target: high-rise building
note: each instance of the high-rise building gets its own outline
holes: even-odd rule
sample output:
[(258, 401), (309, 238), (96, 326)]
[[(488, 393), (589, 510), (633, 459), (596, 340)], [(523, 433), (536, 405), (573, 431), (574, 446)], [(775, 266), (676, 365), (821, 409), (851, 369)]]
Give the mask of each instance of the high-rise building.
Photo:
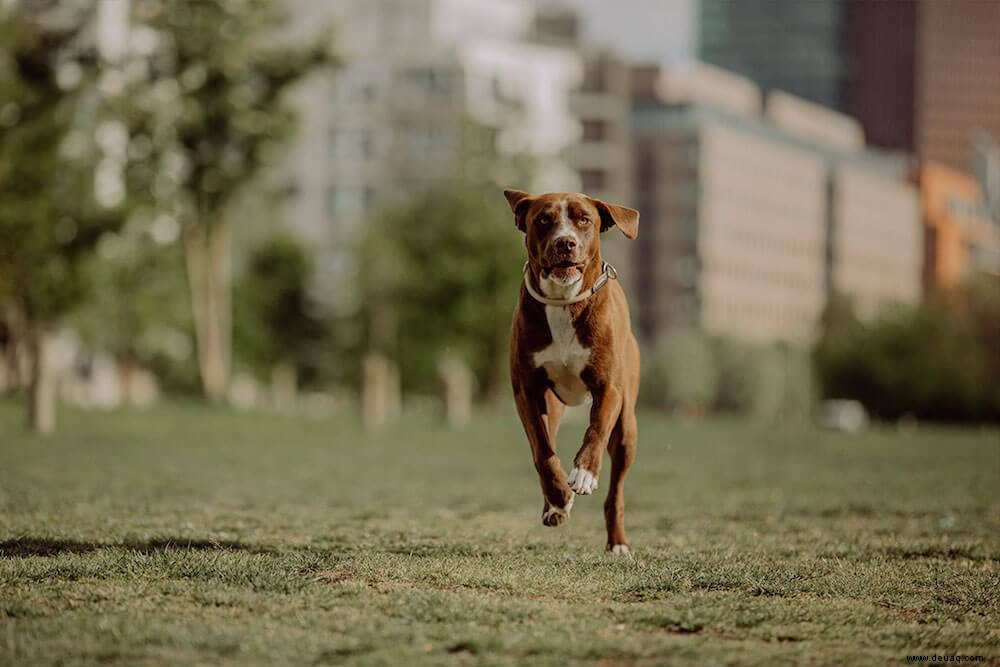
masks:
[(987, 0), (865, 0), (809, 2), (798, 0), (770, 0), (764, 3), (700, 0), (700, 58), (748, 77), (766, 91), (778, 89), (853, 116), (861, 122), (869, 145), (908, 152), (923, 160), (931, 160), (974, 173), (972, 144), (978, 134), (991, 137), (994, 145), (1000, 142), (1000, 53), (1000, 3)]
[[(752, 340), (787, 340), (803, 343), (809, 341), (825, 300), (823, 261), (825, 237), (825, 174), (822, 159), (786, 142), (775, 141), (769, 128), (759, 119), (760, 95), (750, 83), (733, 76), (729, 81), (710, 69), (719, 81), (706, 85), (697, 72), (686, 77), (693, 80), (689, 87), (649, 70), (636, 72), (637, 97), (634, 119), (638, 204), (646, 219), (636, 250), (640, 333), (650, 340), (672, 326), (687, 326)], [(719, 103), (729, 98), (728, 109)]]
[(703, 61), (734, 72), (750, 79), (767, 92), (775, 89), (787, 91), (813, 102), (835, 109), (843, 109), (846, 85), (851, 71), (850, 59), (845, 49), (845, 21), (842, 0), (807, 1), (797, 0), (768, 0), (764, 2), (741, 2), (730, 0), (701, 0), (699, 15), (699, 58)]
[(924, 242), (918, 192), (905, 178), (905, 172), (872, 158), (860, 155), (851, 160), (837, 160), (830, 164), (829, 179), (828, 242), (828, 292), (851, 298), (858, 315), (864, 319), (875, 317), (886, 305), (917, 303), (922, 295), (923, 246)]
[(839, 292), (853, 299), (861, 316), (872, 316), (887, 304), (914, 302), (921, 294), (922, 239), (916, 190), (906, 180), (905, 164), (865, 149), (856, 121), (786, 94), (772, 93), (763, 106), (759, 90), (747, 79), (702, 65), (681, 69), (639, 68), (634, 72), (635, 102), (633, 117), (636, 201), (646, 220), (637, 244), (635, 265), (640, 334), (650, 340), (672, 326), (691, 326), (713, 333), (760, 341), (782, 340), (807, 345), (817, 332), (818, 319), (829, 296)]
[(530, 2), (478, 0), (343, 0), (333, 3), (291, 0), (302, 31), (323, 20), (333, 21), (341, 64), (332, 75), (314, 77), (299, 90), (298, 105), (302, 119), (301, 133), (288, 162), (288, 217), (302, 235), (323, 250), (321, 269), (348, 278), (355, 269), (358, 224), (375, 208), (458, 176), (466, 166), (478, 172), (495, 167), (496, 160), (470, 167), (466, 160), (487, 154), (529, 157), (533, 183), (511, 182), (510, 186), (543, 190), (579, 189), (577, 170), (566, 160), (566, 150), (579, 139), (579, 123), (571, 110), (571, 91), (578, 87), (583, 75), (582, 59), (575, 49), (540, 42), (534, 38), (536, 10)]
[[(582, 192), (604, 201), (635, 207), (632, 179), (632, 138), (630, 124), (630, 100), (629, 65), (624, 61), (608, 51), (585, 54), (583, 82), (573, 96), (573, 107), (581, 126), (581, 134), (578, 142), (569, 150), (568, 157), (571, 163), (578, 171)], [(613, 230), (602, 237), (602, 256), (618, 269), (619, 278), (626, 290), (631, 291), (635, 274), (632, 259), (632, 242)]]
[(894, 2), (858, 0), (847, 4), (848, 36), (853, 63), (847, 110), (861, 121), (871, 144), (913, 152), (919, 159), (935, 161), (973, 174), (974, 170), (972, 143), (978, 132), (991, 137), (994, 145), (1000, 138), (1000, 3), (986, 0), (952, 0), (944, 3), (931, 0), (901, 0)]
[[(577, 50), (583, 58), (583, 77), (571, 98), (571, 108), (581, 127), (578, 138), (565, 154), (567, 161), (577, 172), (580, 191), (594, 198), (633, 207), (630, 114), (630, 64), (613, 52), (589, 47), (582, 43), (580, 17), (574, 10), (553, 6), (539, 11), (536, 20), (535, 39), (540, 42)], [(618, 233), (607, 233), (602, 238), (602, 257), (618, 269), (619, 279), (628, 291), (632, 288), (631, 243)]]

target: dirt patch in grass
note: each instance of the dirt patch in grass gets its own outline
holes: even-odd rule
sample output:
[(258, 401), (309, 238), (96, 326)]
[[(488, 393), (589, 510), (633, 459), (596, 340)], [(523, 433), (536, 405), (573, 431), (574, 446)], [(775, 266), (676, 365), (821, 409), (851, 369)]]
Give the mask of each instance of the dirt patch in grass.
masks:
[(893, 546), (883, 549), (882, 553), (891, 558), (907, 560), (935, 559), (948, 560), (968, 560), (978, 562), (990, 561), (1000, 562), (996, 557), (980, 553), (969, 547), (962, 547), (947, 545), (933, 545), (917, 547), (905, 547)]

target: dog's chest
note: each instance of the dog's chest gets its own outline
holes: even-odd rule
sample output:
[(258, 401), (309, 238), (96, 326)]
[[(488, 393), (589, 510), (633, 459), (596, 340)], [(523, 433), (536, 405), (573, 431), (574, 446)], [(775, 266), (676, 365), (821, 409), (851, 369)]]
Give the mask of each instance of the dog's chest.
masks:
[(545, 370), (559, 398), (568, 405), (579, 405), (590, 397), (589, 391), (581, 377), (581, 373), (590, 361), (591, 351), (580, 344), (568, 309), (560, 306), (546, 306), (546, 316), (552, 339), (550, 345), (534, 354), (534, 364)]

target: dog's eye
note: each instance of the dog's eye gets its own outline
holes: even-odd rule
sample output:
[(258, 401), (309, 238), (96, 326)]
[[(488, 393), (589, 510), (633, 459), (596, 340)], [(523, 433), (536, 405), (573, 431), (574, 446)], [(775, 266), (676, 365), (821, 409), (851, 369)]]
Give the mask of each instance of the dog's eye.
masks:
[(551, 218), (547, 215), (541, 215), (536, 218), (536, 222), (543, 225), (547, 225), (551, 222)]
[(578, 221), (578, 225), (585, 226), (591, 224), (592, 221), (590, 217), (586, 216), (582, 216)]

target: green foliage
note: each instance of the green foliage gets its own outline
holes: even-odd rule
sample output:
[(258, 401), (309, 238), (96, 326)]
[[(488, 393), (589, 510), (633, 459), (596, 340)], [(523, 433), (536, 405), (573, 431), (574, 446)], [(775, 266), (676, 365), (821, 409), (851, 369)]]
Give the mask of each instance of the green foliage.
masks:
[(432, 190), (376, 218), (366, 230), (362, 266), (364, 302), (362, 313), (372, 346), (398, 359), (405, 387), (427, 390), (436, 384), (438, 358), (444, 353), (458, 356), (471, 366), (484, 392), (494, 391), (505, 377), (507, 337), (524, 259), (523, 240), (514, 228), (509, 211), (499, 190), (457, 185)]
[(782, 343), (762, 344), (709, 335), (696, 329), (675, 329), (645, 353), (641, 393), (642, 399), (649, 406), (676, 409), (696, 414), (708, 411), (738, 415), (769, 423), (805, 422), (809, 417), (815, 401), (811, 366), (808, 351)]
[(782, 343), (751, 346), (750, 355), (753, 370), (750, 379), (749, 401), (741, 412), (757, 420), (770, 423), (804, 422), (810, 418), (815, 404), (814, 386), (809, 351)]
[(153, 218), (151, 210), (144, 208), (136, 211), (119, 232), (106, 234), (98, 244), (98, 252), (88, 259), (84, 267), (89, 280), (100, 288), (94, 290), (86, 306), (75, 313), (71, 321), (89, 347), (108, 352), (120, 359), (154, 369), (166, 388), (187, 391), (197, 386), (194, 355), (190, 343), (192, 326), (190, 305), (184, 281), (183, 255), (180, 247), (170, 235), (170, 228), (177, 223), (163, 217)]
[(643, 380), (642, 392), (652, 403), (662, 406), (678, 407), (687, 410), (701, 411), (711, 406), (716, 393), (718, 377), (711, 342), (707, 336), (695, 329), (675, 328), (654, 345)]
[(991, 401), (995, 415), (1000, 415), (1000, 278), (985, 273), (971, 279), (948, 295), (948, 302), (952, 308), (969, 326), (983, 352), (987, 371), (993, 389)]
[(101, 154), (93, 138), (100, 118), (100, 100), (93, 85), (96, 68), (93, 47), (84, 39), (93, 9), (81, 4), (40, 0), (0, 10), (0, 116), (0, 239), (0, 297), (12, 298), (33, 323), (55, 321), (85, 299), (90, 288), (81, 264), (103, 233), (122, 224), (121, 211), (100, 207), (94, 199), (94, 170)]
[(159, 147), (164, 161), (157, 194), (175, 206), (183, 206), (185, 224), (212, 224), (247, 180), (278, 158), (281, 144), (294, 128), (294, 115), (282, 96), (286, 89), (318, 66), (333, 62), (326, 36), (311, 44), (289, 46), (272, 38), (287, 19), (280, 3), (273, 0), (246, 2), (216, 0), (177, 2), (170, 0), (136, 0), (132, 20), (154, 31), (159, 46), (149, 61), (149, 82), (132, 100), (136, 112), (144, 114), (151, 138), (164, 144)]
[(304, 248), (290, 238), (274, 237), (252, 252), (245, 273), (234, 285), (234, 349), (238, 358), (262, 377), (266, 377), (276, 363), (285, 362), (293, 363), (301, 380), (306, 383), (315, 382), (323, 370), (327, 339), (327, 322), (319, 316), (308, 294), (307, 286), (312, 273), (311, 258)]
[(757, 395), (755, 382), (760, 364), (757, 358), (759, 350), (752, 344), (739, 340), (726, 337), (715, 340), (714, 351), (718, 373), (716, 392), (714, 403), (716, 408), (722, 412), (741, 414), (748, 414)]
[(1000, 419), (995, 387), (991, 380), (984, 350), (969, 322), (939, 303), (932, 302), (916, 307), (900, 308), (868, 324), (858, 322), (851, 317), (828, 318), (827, 328), (814, 350), (814, 359), (825, 397), (857, 399), (874, 415), (886, 419), (894, 419), (907, 415), (934, 420)]
[(291, 86), (319, 66), (332, 63), (328, 36), (322, 35), (309, 44), (290, 44), (279, 33), (286, 26), (284, 4), (277, 1), (208, 0), (200, 2), (175, 2), (171, 0), (135, 0), (131, 16), (135, 32), (149, 36), (156, 47), (144, 63), (147, 78), (130, 99), (129, 111), (142, 119), (143, 133), (157, 159), (134, 177), (149, 180), (156, 201), (182, 224), (200, 374), (205, 392), (210, 400), (222, 401), (228, 380), (232, 339), (231, 286), (229, 276), (232, 216), (226, 215), (247, 184), (277, 161), (281, 145), (294, 129), (294, 117), (285, 94)]

